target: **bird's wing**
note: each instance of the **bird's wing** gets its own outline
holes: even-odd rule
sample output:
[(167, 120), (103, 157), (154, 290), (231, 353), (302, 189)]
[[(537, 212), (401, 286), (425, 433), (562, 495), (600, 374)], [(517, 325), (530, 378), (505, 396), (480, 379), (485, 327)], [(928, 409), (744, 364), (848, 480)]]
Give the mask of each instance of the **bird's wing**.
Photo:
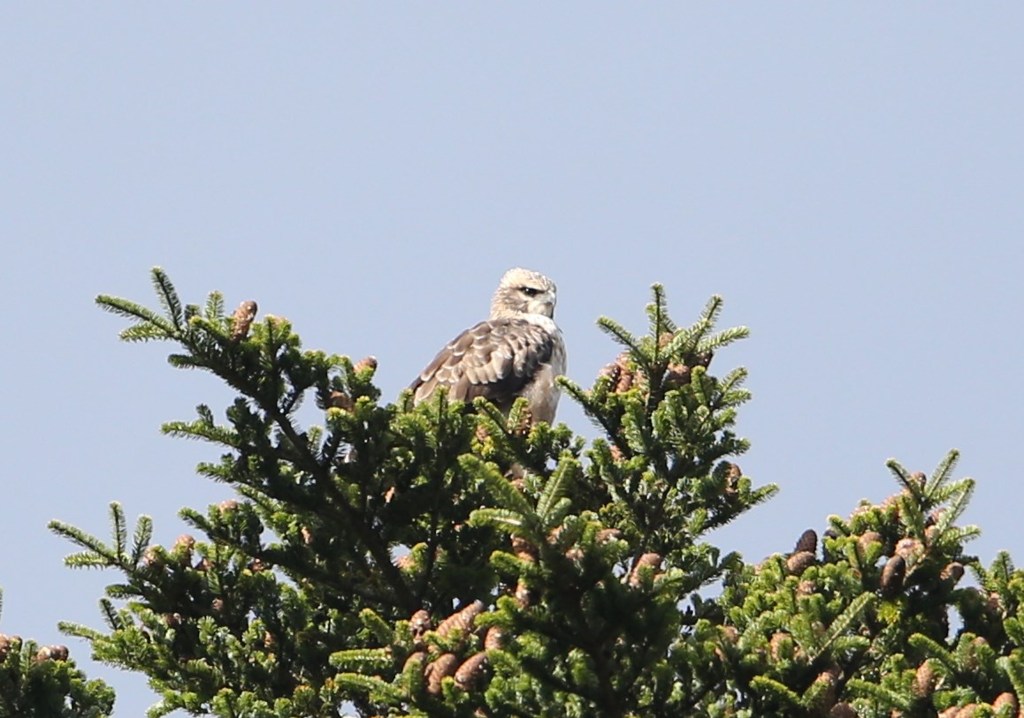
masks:
[(416, 403), (423, 401), (439, 387), (447, 387), (449, 398), (466, 401), (482, 396), (504, 409), (508, 409), (523, 389), (531, 383), (539, 367), (551, 361), (557, 339), (543, 327), (522, 319), (509, 318), (484, 321), (463, 332), (444, 347), (411, 385)]

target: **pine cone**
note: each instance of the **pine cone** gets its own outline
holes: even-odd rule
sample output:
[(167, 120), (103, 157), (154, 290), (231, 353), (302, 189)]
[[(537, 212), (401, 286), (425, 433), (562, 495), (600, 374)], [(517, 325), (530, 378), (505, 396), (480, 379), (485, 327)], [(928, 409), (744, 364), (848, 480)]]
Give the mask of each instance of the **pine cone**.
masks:
[(453, 653), (444, 653), (426, 667), (424, 674), (427, 682), (427, 691), (432, 695), (439, 695), (441, 692), (441, 684), (444, 677), (453, 676), (459, 665), (459, 659)]
[(739, 630), (735, 626), (729, 625), (724, 625), (719, 627), (719, 632), (723, 643), (734, 646), (738, 643), (740, 636)]
[(742, 469), (735, 463), (726, 462), (728, 468), (725, 477), (725, 493), (728, 495), (735, 495), (738, 491), (739, 482), (742, 477)]
[(164, 561), (157, 547), (150, 546), (145, 550), (142, 559), (142, 564), (149, 568), (158, 569), (164, 567)]
[(482, 651), (473, 655), (461, 664), (456, 671), (454, 675), (456, 685), (464, 690), (470, 691), (478, 685), (484, 669), (487, 663), (487, 656), (486, 652)]
[(33, 662), (38, 663), (49, 661), (66, 661), (69, 655), (69, 651), (67, 647), (62, 645), (54, 645), (50, 646), (40, 647), (33, 658)]
[(247, 300), (242, 302), (235, 311), (232, 316), (232, 329), (230, 337), (232, 342), (237, 342), (247, 336), (252, 323), (256, 316), (258, 309), (257, 303), (252, 300)]
[(407, 672), (414, 664), (418, 664), (417, 670), (422, 674), (424, 670), (423, 667), (427, 657), (426, 651), (418, 650), (410, 654), (407, 658), (403, 666), (403, 673)]
[(800, 551), (791, 555), (786, 562), (787, 572), (791, 575), (799, 576), (809, 567), (815, 564), (816, 560), (815, 554), (809, 551)]
[[(900, 518), (901, 513), (900, 506), (901, 494), (896, 494), (888, 497), (883, 500), (879, 506), (888, 516), (892, 520), (897, 522)], [(851, 516), (855, 516), (859, 511), (866, 512), (871, 511), (873, 507), (865, 507), (855, 511)]]
[(937, 683), (937, 678), (931, 660), (927, 660), (917, 668), (911, 690), (913, 696), (920, 699), (926, 698), (932, 694)]
[(1009, 707), (1014, 714), (1019, 710), (1018, 702), (1015, 695), (1010, 692), (1003, 692), (993, 701), (992, 705), (993, 709), (997, 712), (1004, 708)]
[(925, 527), (931, 527), (938, 523), (949, 510), (945, 507), (939, 507), (930, 512), (926, 518)]
[(678, 389), (690, 383), (691, 373), (691, 368), (681, 363), (671, 363), (666, 369), (663, 379), (663, 385), (667, 390)]
[(633, 385), (635, 377), (634, 371), (623, 371), (620, 375), (619, 379), (614, 388), (613, 393), (620, 394), (626, 393)]
[(917, 563), (918, 559), (924, 554), (925, 548), (922, 542), (914, 538), (906, 537), (898, 541), (894, 551), (895, 555), (902, 556), (909, 566)]
[(533, 545), (525, 538), (518, 536), (513, 536), (511, 539), (513, 553), (521, 560), (528, 563), (535, 563), (537, 559), (538, 551), (537, 547)]
[(485, 607), (482, 601), (477, 600), (467, 606), (452, 614), (438, 625), (435, 631), (441, 638), (447, 638), (452, 631), (459, 630), (466, 634), (470, 633), (476, 617), (482, 613)]
[(490, 435), (487, 429), (482, 424), (478, 424), (475, 429), (475, 439), (482, 444), (488, 444), (490, 439)]
[(627, 352), (622, 352), (616, 359), (614, 363), (617, 369), (617, 379), (614, 384), (613, 393), (621, 394), (626, 392), (634, 385), (636, 378), (636, 371), (630, 367), (629, 356)]
[(823, 532), (821, 543), (822, 561), (824, 563), (833, 563), (837, 559), (836, 555), (829, 550), (829, 541), (837, 538), (838, 534), (832, 527)]
[(523, 466), (518, 463), (513, 463), (505, 474), (505, 478), (508, 480), (510, 485), (518, 491), (524, 491), (526, 479), (526, 472)]
[(801, 580), (798, 584), (796, 590), (796, 596), (807, 596), (812, 595), (817, 592), (817, 586), (813, 581), (807, 580)]
[(959, 562), (951, 562), (944, 567), (940, 573), (940, 579), (943, 583), (947, 583), (951, 586), (955, 585), (963, 576), (965, 572), (963, 564)]
[(420, 638), (424, 634), (431, 629), (432, 625), (430, 614), (424, 609), (420, 609), (414, 613), (410, 619), (410, 628), (414, 638)]
[(367, 371), (371, 372), (371, 376), (378, 366), (378, 360), (373, 356), (367, 356), (355, 363), (353, 369), (356, 374), (361, 374)]
[(793, 551), (794, 554), (804, 551), (814, 553), (816, 552), (818, 539), (816, 532), (812, 529), (807, 529), (802, 533), (797, 542)]
[(534, 591), (520, 578), (516, 586), (514, 594), (516, 601), (521, 608), (525, 608), (533, 604), (535, 597)]
[(608, 378), (612, 387), (616, 386), (620, 377), (622, 368), (617, 360), (606, 365), (598, 372), (598, 379), (604, 378)]
[(344, 392), (337, 390), (331, 390), (325, 395), (318, 392), (316, 399), (317, 407), (323, 410), (334, 408), (340, 409), (344, 411), (350, 411), (354, 406), (353, 400)]
[(778, 662), (788, 657), (794, 645), (793, 637), (787, 632), (780, 631), (773, 634), (769, 642), (769, 654), (774, 662)]
[(172, 547), (172, 553), (176, 554), (183, 564), (187, 564), (191, 563), (192, 556), (195, 543), (195, 539), (191, 535), (183, 534), (177, 538)]
[(505, 635), (503, 629), (497, 625), (493, 625), (488, 628), (484, 638), (483, 645), (485, 650), (494, 650), (502, 648), (505, 643)]
[(660, 566), (662, 561), (662, 557), (659, 553), (650, 552), (644, 554), (637, 558), (631, 571), (628, 578), (629, 585), (635, 587), (640, 586), (641, 576), (640, 572), (642, 568), (648, 567), (657, 570)]
[(838, 690), (836, 671), (832, 670), (827, 670), (820, 673), (814, 681), (820, 688), (821, 692), (817, 697), (812, 707), (814, 715), (827, 715), (826, 711), (830, 712), (836, 703)]
[(519, 419), (514, 426), (508, 426), (509, 430), (514, 436), (524, 437), (528, 435), (534, 423), (533, 417), (529, 409), (524, 407), (519, 416)]
[(894, 555), (888, 561), (882, 571), (880, 582), (881, 595), (888, 598), (894, 596), (902, 590), (903, 582), (906, 572), (906, 562), (902, 556)]
[(874, 544), (881, 544), (884, 540), (881, 534), (875, 531), (867, 531), (857, 538), (857, 551), (859, 558), (863, 561), (867, 560), (869, 548)]

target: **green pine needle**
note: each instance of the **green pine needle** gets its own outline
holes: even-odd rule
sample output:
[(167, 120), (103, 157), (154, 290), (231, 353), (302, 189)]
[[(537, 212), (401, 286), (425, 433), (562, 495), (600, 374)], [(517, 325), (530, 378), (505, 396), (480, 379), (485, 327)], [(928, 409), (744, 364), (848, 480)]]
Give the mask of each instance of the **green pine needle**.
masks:
[(174, 287), (167, 275), (160, 267), (154, 267), (151, 271), (151, 279), (159, 301), (173, 324), (179, 331), (183, 329), (184, 320), (182, 304)]

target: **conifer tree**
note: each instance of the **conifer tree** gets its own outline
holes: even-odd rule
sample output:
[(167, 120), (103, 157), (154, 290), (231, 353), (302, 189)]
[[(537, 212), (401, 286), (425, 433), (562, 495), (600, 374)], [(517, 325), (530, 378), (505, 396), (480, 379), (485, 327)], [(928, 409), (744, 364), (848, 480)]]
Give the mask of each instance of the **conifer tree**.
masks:
[[(120, 504), (110, 505), (112, 537), (106, 541), (57, 520), (50, 527), (80, 547), (66, 562), (73, 567), (107, 567), (122, 575), (100, 602), (106, 629), (62, 623), (65, 633), (89, 640), (96, 659), (146, 675), (160, 697), (151, 717), (182, 709), (192, 714), (239, 717), (360, 716), (932, 716), (1017, 715), (1024, 684), (1023, 576), (1004, 555), (986, 570), (962, 548), (978, 530), (957, 525), (974, 487), (970, 479), (954, 480), (955, 451), (928, 478), (889, 462), (900, 492), (878, 505), (864, 503), (847, 519), (832, 516), (822, 537), (807, 529), (792, 550), (752, 566), (712, 545), (707, 534), (774, 494), (775, 486), (756, 487), (734, 461), (748, 446), (734, 431), (738, 408), (749, 398), (743, 369), (711, 373), (712, 356), (747, 334), (746, 328), (714, 329), (723, 301), (713, 296), (693, 324), (679, 327), (670, 319), (663, 290), (655, 284), (644, 337), (607, 318), (598, 323), (623, 349), (588, 388), (563, 379), (562, 389), (582, 406), (601, 434), (589, 443), (565, 427), (531, 423), (522, 401), (506, 416), (483, 399), (467, 406), (443, 397), (414, 407), (408, 394), (384, 404), (372, 382), (377, 362), (304, 349), (289, 322), (244, 302), (230, 316), (216, 291), (202, 305), (183, 304), (165, 273), (152, 271), (160, 311), (117, 297), (99, 296), (99, 306), (133, 321), (120, 335), (126, 341), (164, 340), (176, 345), (170, 364), (214, 373), (238, 394), (221, 418), (201, 404), (193, 420), (166, 423), (166, 434), (210, 441), (222, 455), (198, 467), (201, 474), (234, 487), (237, 497), (206, 508), (180, 510), (191, 530), (168, 547), (152, 543), (152, 522), (144, 515), (131, 527)], [(303, 425), (296, 411), (311, 396), (323, 412), (320, 425)], [(966, 569), (974, 572), (978, 586), (960, 585)]]
[(110, 714), (114, 701), (113, 691), (101, 680), (87, 680), (70, 658), (68, 647), (61, 645), (41, 646), (30, 640), (24, 640), (19, 636), (0, 633), (0, 718), (101, 718)]

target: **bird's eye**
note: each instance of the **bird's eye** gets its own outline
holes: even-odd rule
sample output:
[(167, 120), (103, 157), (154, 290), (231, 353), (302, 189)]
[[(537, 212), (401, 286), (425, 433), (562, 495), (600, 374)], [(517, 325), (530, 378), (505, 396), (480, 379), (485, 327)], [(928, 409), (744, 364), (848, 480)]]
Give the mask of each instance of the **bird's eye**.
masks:
[(528, 296), (533, 297), (540, 293), (539, 289), (533, 287), (523, 286), (520, 290)]

